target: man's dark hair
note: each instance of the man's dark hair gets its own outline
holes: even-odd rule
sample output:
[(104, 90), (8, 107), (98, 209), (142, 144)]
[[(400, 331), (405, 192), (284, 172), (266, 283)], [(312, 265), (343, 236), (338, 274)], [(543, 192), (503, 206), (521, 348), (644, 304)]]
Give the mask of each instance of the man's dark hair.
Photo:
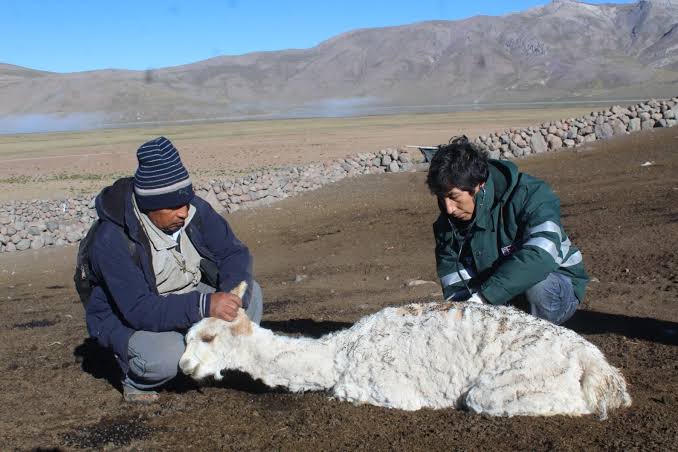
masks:
[(455, 188), (472, 193), (477, 186), (487, 180), (489, 172), (488, 167), (488, 157), (486, 153), (468, 140), (466, 136), (453, 137), (447, 145), (440, 145), (431, 161), (426, 182), (432, 194), (439, 196), (445, 196), (451, 189)]

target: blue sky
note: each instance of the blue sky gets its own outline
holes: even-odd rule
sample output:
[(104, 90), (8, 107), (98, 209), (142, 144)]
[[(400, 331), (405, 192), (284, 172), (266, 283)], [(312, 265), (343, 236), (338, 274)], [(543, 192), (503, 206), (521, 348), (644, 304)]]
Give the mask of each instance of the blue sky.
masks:
[[(217, 1), (193, 0), (189, 1), (117, 0), (0, 0), (0, 62), (56, 72), (67, 72), (111, 68), (142, 70), (190, 63), (220, 55), (232, 55), (261, 50), (274, 50), (311, 47), (337, 34), (358, 28), (389, 26), (428, 20), (456, 20), (480, 14), (501, 15), (545, 4), (547, 0), (490, 1), (402, 0), (344, 0), (340, 1), (306, 0), (225, 0)], [(614, 3), (630, 3), (630, 0), (618, 0)], [(606, 3), (600, 0), (587, 3)]]

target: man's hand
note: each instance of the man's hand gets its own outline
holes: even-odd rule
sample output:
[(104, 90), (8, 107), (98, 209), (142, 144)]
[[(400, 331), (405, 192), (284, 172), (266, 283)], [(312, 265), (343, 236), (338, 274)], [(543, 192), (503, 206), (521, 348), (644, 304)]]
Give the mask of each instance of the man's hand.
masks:
[(475, 292), (466, 302), (483, 304), (484, 302), (483, 298), (481, 296), (478, 292)]
[(242, 300), (237, 296), (233, 294), (224, 292), (216, 292), (210, 295), (210, 317), (213, 317), (228, 321), (232, 321), (237, 316), (238, 310), (242, 305)]

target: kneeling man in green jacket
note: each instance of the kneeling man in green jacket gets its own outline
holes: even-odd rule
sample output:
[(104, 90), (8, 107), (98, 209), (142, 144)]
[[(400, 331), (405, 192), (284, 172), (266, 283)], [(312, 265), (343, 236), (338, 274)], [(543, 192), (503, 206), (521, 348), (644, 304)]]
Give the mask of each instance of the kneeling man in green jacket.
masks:
[(563, 323), (572, 316), (583, 298), (588, 279), (582, 261), (582, 255), (568, 237), (560, 221), (560, 201), (544, 181), (518, 171), (517, 166), (511, 162), (488, 159), (487, 155), (464, 137), (459, 137), (440, 147), (431, 162), (426, 182), (431, 192), (436, 196), (441, 213), (434, 224), (437, 270), (446, 300), (457, 301), (466, 300), (497, 305), (506, 304), (519, 295), (525, 296), (533, 315), (557, 324)]

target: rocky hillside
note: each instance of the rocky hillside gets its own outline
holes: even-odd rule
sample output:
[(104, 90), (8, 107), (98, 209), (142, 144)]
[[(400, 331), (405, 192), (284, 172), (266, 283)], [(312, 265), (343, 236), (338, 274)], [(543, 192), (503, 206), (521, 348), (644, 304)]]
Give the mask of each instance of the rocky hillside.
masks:
[(218, 57), (188, 65), (147, 71), (106, 70), (65, 74), (46, 73), (0, 64), (0, 118), (7, 119), (19, 115), (68, 114), (91, 114), (93, 120), (116, 123), (250, 115), (343, 114), (388, 106), (588, 99), (627, 99), (635, 97), (671, 97), (678, 81), (678, 0), (657, 0), (626, 4), (591, 5), (573, 1), (557, 0), (545, 6), (501, 17), (480, 16), (460, 21), (434, 21), (387, 28), (355, 30), (327, 40), (314, 48)]

